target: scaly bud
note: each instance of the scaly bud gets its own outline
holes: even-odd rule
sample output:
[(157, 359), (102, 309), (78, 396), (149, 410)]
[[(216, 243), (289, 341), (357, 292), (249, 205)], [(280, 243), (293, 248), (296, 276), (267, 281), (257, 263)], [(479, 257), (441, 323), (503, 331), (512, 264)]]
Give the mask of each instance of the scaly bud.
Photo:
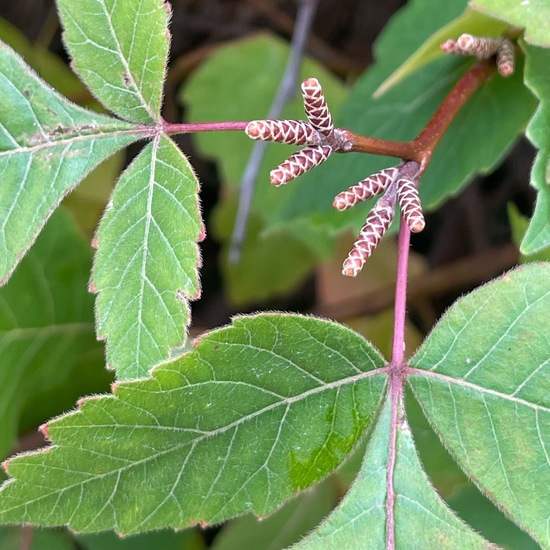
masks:
[(462, 34), (457, 41), (457, 45), (465, 55), (472, 55), (477, 57), (480, 59), (487, 59), (496, 53), (502, 43), (502, 39), (478, 37), (468, 34)]
[(413, 232), (420, 232), (424, 228), (425, 224), (418, 192), (415, 182), (406, 178), (402, 178), (397, 181), (397, 199), (401, 208), (403, 217), (409, 228)]
[(325, 161), (333, 151), (331, 147), (327, 146), (315, 146), (313, 147), (306, 147), (290, 156), (288, 159), (270, 172), (270, 180), (273, 185), (278, 186), (286, 183)]
[(460, 55), (465, 54), (460, 48), (457, 44), (456, 40), (450, 39), (449, 39), (440, 45), (440, 49), (444, 52), (451, 54)]
[(497, 51), (497, 67), (498, 71), (503, 77), (507, 77), (513, 74), (514, 70), (515, 62), (515, 48), (513, 42), (508, 39), (504, 39), (501, 45)]
[(249, 122), (245, 129), (246, 133), (251, 139), (277, 142), (295, 145), (316, 145), (320, 143), (321, 139), (318, 131), (308, 122), (292, 120), (257, 120)]
[(377, 203), (366, 219), (365, 223), (348, 256), (343, 265), (342, 273), (347, 276), (354, 277), (359, 273), (367, 259), (369, 258), (393, 220), (395, 211), (394, 204), (388, 202), (386, 197), (382, 197)]
[(316, 78), (309, 78), (303, 82), (301, 88), (304, 101), (304, 105), (306, 114), (313, 127), (325, 136), (329, 136), (333, 131), (334, 127), (332, 118), (320, 84)]
[(362, 201), (366, 200), (384, 191), (396, 178), (399, 171), (397, 167), (390, 167), (374, 174), (347, 189), (336, 196), (333, 201), (333, 207), (340, 211), (343, 211)]

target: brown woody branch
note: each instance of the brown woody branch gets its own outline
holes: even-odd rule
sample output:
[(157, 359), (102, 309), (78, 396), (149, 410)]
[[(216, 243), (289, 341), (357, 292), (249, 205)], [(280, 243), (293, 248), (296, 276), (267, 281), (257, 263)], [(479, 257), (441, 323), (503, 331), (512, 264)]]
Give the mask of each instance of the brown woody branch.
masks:
[(487, 81), (495, 73), (495, 65), (493, 60), (482, 60), (473, 65), (462, 78), (458, 81), (445, 98), (437, 110), (417, 137), (413, 141), (403, 142), (385, 140), (359, 135), (345, 129), (346, 137), (352, 144), (351, 152), (361, 152), (389, 156), (417, 162), (421, 165), (421, 172), (424, 172), (428, 165), (433, 152), (445, 132), (459, 111), (480, 85)]

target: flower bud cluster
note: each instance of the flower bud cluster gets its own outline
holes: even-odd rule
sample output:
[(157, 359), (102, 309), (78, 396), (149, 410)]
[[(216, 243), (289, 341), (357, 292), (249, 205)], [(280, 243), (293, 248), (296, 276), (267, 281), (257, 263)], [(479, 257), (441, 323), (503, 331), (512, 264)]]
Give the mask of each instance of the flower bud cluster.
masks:
[(356, 276), (362, 268), (365, 262), (369, 258), (394, 219), (396, 202), (400, 206), (403, 219), (412, 232), (419, 232), (424, 228), (425, 224), (417, 188), (418, 182), (419, 165), (413, 161), (407, 161), (397, 166), (385, 169), (372, 175), (337, 195), (332, 203), (335, 208), (342, 211), (347, 209), (362, 201), (384, 192), (383, 196), (379, 199), (367, 217), (358, 237), (353, 247), (343, 265), (343, 274), (349, 276)]
[[(355, 243), (343, 265), (343, 275), (356, 276), (373, 252), (394, 219), (396, 203), (400, 205), (403, 219), (412, 232), (422, 231), (425, 224), (417, 188), (420, 171), (419, 163), (412, 161), (406, 161), (396, 166), (381, 170), (338, 194), (333, 201), (333, 207), (342, 212), (359, 203), (382, 193), (382, 195), (368, 215)], [(304, 106), (308, 121), (288, 120), (256, 120), (249, 123), (244, 131), (253, 139), (305, 146), (270, 172), (271, 183), (276, 186), (282, 185), (303, 174), (327, 160), (332, 153), (339, 151), (350, 151), (352, 144), (347, 140), (345, 131), (334, 127), (333, 120), (319, 83), (315, 78), (309, 78), (302, 83), (302, 91)]]
[(337, 151), (349, 150), (352, 144), (346, 141), (342, 133), (334, 129), (333, 120), (320, 84), (316, 78), (309, 78), (302, 83), (302, 94), (304, 102), (304, 108), (309, 121), (285, 120), (256, 120), (249, 123), (244, 131), (251, 139), (306, 146), (271, 171), (270, 176), (272, 184), (278, 186), (286, 183), (310, 170), (328, 159), (331, 154)]
[(488, 59), (496, 55), (497, 70), (502, 76), (507, 77), (513, 74), (515, 61), (515, 47), (513, 42), (505, 37), (494, 38), (486, 37), (479, 37), (469, 34), (463, 34), (456, 40), (450, 39), (446, 41), (440, 46), (441, 50), (447, 53), (458, 55), (469, 55), (474, 56), (480, 59)]

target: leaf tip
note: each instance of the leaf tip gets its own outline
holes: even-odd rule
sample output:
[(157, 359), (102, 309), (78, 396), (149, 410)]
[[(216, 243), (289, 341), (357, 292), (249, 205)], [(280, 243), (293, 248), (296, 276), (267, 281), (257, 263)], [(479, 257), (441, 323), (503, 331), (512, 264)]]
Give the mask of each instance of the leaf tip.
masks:
[(47, 439), (50, 440), (49, 430), (48, 427), (48, 422), (44, 423), (38, 427), (38, 431)]
[(201, 221), (201, 226), (199, 234), (197, 238), (197, 241), (200, 242), (204, 241), (206, 237), (206, 228), (204, 223), (202, 222)]
[(88, 285), (88, 292), (94, 294), (97, 292), (96, 286), (95, 285), (93, 281), (90, 281)]
[(99, 242), (97, 237), (94, 237), (91, 242), (92, 249), (93, 248), (97, 250), (99, 247)]
[(5, 459), (7, 460), (3, 461), (1, 465), (6, 474), (9, 474), (9, 464), (10, 466), (11, 459)]

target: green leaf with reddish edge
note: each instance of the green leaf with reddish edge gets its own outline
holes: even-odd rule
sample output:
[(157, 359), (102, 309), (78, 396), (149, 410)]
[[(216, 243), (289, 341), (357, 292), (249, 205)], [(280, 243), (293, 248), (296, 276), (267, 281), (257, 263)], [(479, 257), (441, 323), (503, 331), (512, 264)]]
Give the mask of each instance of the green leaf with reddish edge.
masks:
[(198, 276), (199, 253), (197, 243), (204, 234), (199, 208), (197, 179), (187, 159), (168, 137), (162, 135), (145, 147), (135, 160), (121, 175), (97, 232), (96, 241), (98, 248), (93, 267), (91, 288), (98, 293), (96, 309), (98, 336), (106, 339), (108, 366), (115, 370), (119, 379), (144, 377), (152, 366), (170, 357), (170, 349), (183, 345), (190, 320), (188, 301), (197, 297), (200, 291)]
[(520, 251), (524, 254), (532, 254), (550, 246), (550, 75), (548, 69), (550, 65), (550, 50), (527, 45), (523, 43), (526, 59), (525, 83), (540, 101), (539, 106), (531, 120), (527, 129), (527, 136), (539, 150), (531, 174), (531, 183), (538, 191), (537, 201), (532, 219), (521, 244)]
[(475, 0), (469, 3), (470, 7), (483, 13), (504, 21), (517, 27), (525, 28), (525, 38), (530, 44), (547, 47), (550, 46), (550, 4), (545, 0)]
[(380, 85), (374, 93), (374, 97), (379, 97), (393, 86), (431, 61), (445, 55), (441, 50), (440, 45), (450, 38), (456, 38), (465, 32), (477, 36), (499, 36), (508, 26), (507, 24), (468, 8), (467, 7), (461, 15), (433, 33), (409, 58)]
[(18, 55), (6, 46), (0, 45), (0, 92), (3, 106), (0, 112), (0, 171), (3, 177), (0, 189), (0, 284), (5, 283), (23, 256), (34, 241), (43, 225), (64, 196), (97, 165), (119, 149), (141, 137), (133, 126), (115, 119), (87, 111), (68, 102), (37, 77)]
[[(303, 550), (342, 548), (349, 550), (385, 550), (387, 545), (387, 475), (390, 468), (391, 414), (391, 401), (387, 398), (369, 442), (364, 460), (358, 476), (347, 494), (333, 513), (313, 532), (293, 548)], [(404, 416), (398, 422), (395, 445), (395, 465), (392, 472), (395, 497), (393, 512), (394, 518), (394, 548), (412, 548), (487, 549), (489, 544), (453, 514), (436, 493), (423, 470), (417, 455), (409, 427)], [(402, 403), (398, 403), (402, 414)]]
[(151, 123), (160, 121), (160, 111), (169, 44), (168, 22), (170, 10), (169, 4), (158, 0), (56, 0), (64, 30), (64, 42), (71, 56), (74, 69), (101, 103), (117, 115), (132, 122)]
[(441, 320), (409, 363), (415, 370), (409, 382), (431, 425), (464, 471), (492, 501), (496, 503), (516, 523), (528, 532), (544, 547), (550, 547), (548, 530), (550, 473), (548, 463), (550, 439), (550, 340), (543, 333), (550, 320), (550, 263), (526, 265), (475, 291), (457, 302)]
[(114, 396), (94, 397), (80, 403), (81, 410), (50, 422), (46, 427), (54, 448), (13, 458), (5, 464), (12, 479), (3, 485), (0, 500), (0, 523), (22, 522), (46, 526), (65, 524), (77, 531), (115, 530), (125, 534), (166, 527), (182, 528), (201, 521), (213, 524), (248, 511), (262, 516), (271, 513), (291, 496), (317, 482), (339, 466), (368, 427), (384, 391), (386, 375), (378, 370), (385, 364), (381, 356), (365, 339), (342, 325), (310, 317), (287, 314), (264, 314), (234, 319), (233, 325), (212, 332), (202, 337), (192, 352), (156, 367), (148, 379), (117, 383)]
[(59, 211), (52, 218), (8, 285), (0, 289), (0, 426), (0, 456), (4, 457), (12, 446), (19, 431), (19, 423), (23, 409), (30, 406), (38, 391), (46, 391), (59, 388), (75, 364), (81, 362), (89, 353), (101, 352), (102, 346), (95, 340), (93, 314), (93, 297), (86, 291), (91, 261), (91, 255), (67, 213)]
[[(377, 63), (359, 79), (336, 119), (336, 124), (362, 134), (385, 139), (406, 141), (412, 139), (421, 131), (452, 87), (473, 62), (467, 58), (447, 56), (430, 63), (392, 88), (380, 98), (371, 97), (374, 91), (394, 69), (402, 63), (408, 52), (422, 44), (426, 38), (456, 14), (452, 11), (464, 6), (462, 2), (443, 3), (437, 0), (411, 2), (393, 18), (376, 45)], [(488, 172), (497, 165), (523, 130), (535, 109), (536, 101), (523, 84), (521, 61), (511, 78), (495, 76), (481, 87), (459, 113), (435, 150), (429, 167), (420, 184), (420, 194), (425, 210), (434, 209), (451, 196), (457, 194), (477, 172)], [(325, 230), (341, 232), (350, 227), (359, 230), (373, 201), (344, 212), (337, 212), (332, 207), (332, 200), (336, 194), (382, 168), (397, 164), (398, 160), (374, 155), (345, 154), (332, 156), (326, 163), (302, 176), (295, 185), (297, 189), (289, 201), (278, 209), (279, 219), (272, 222), (274, 226), (305, 217), (315, 223), (324, 224)]]

